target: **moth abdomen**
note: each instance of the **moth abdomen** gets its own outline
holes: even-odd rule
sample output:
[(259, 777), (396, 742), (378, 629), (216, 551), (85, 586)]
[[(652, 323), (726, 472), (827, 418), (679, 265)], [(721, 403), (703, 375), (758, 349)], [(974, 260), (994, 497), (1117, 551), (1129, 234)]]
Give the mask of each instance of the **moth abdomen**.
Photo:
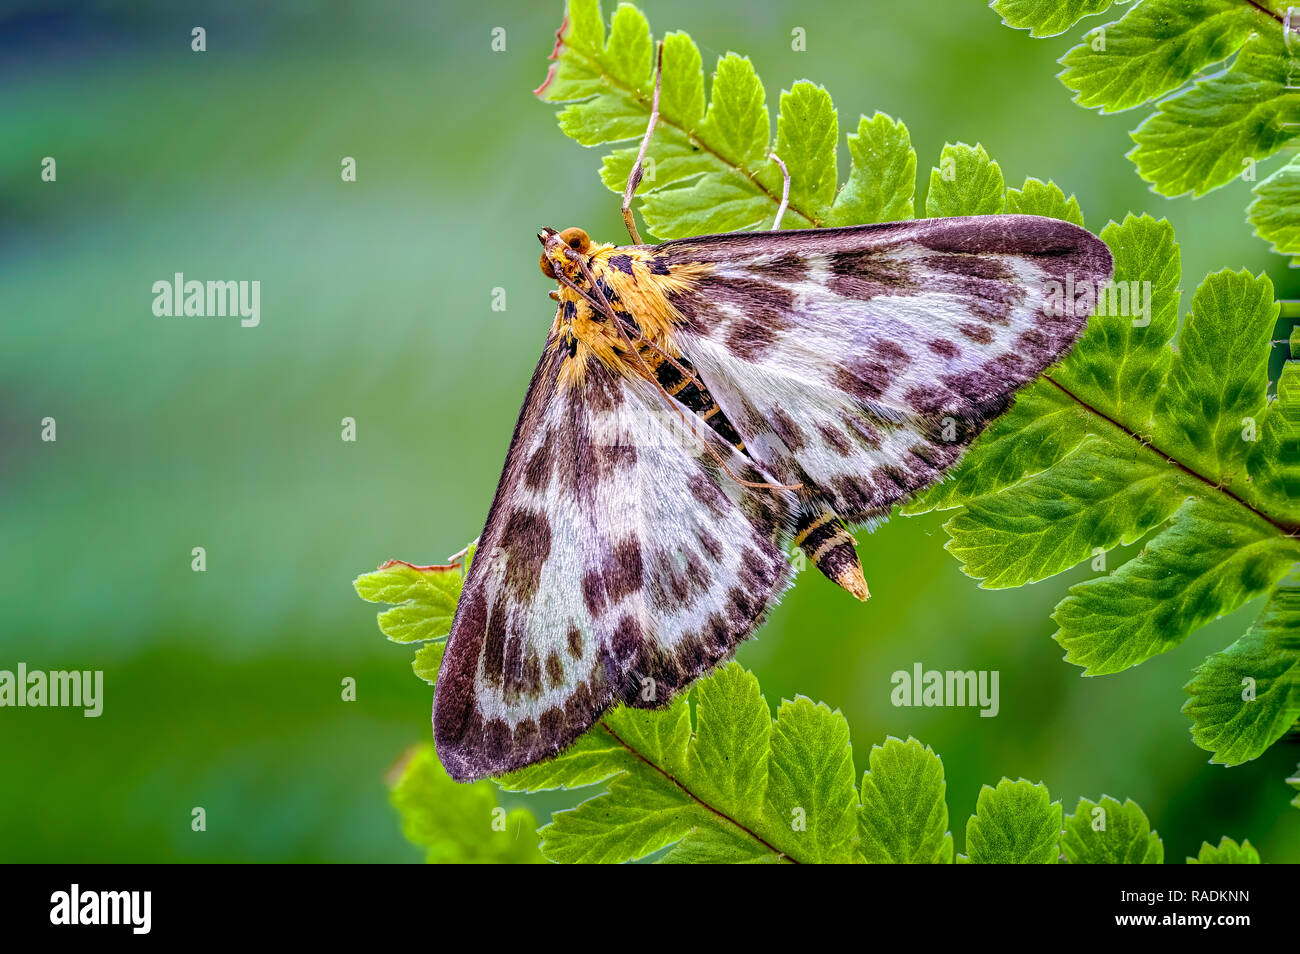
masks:
[(806, 509), (801, 512), (795, 531), (794, 542), (824, 575), (858, 599), (864, 601), (870, 596), (853, 539), (838, 516), (831, 510), (816, 510)]
[(644, 349), (643, 353), (649, 366), (654, 370), (659, 384), (666, 392), (707, 423), (717, 434), (742, 453), (745, 449), (744, 444), (737, 431), (684, 356), (669, 361), (651, 349)]

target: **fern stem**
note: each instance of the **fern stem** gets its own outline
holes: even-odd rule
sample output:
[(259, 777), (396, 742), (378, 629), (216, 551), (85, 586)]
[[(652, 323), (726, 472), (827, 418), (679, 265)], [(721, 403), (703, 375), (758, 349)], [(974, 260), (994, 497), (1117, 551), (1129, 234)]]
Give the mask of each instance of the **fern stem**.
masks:
[(607, 721), (601, 720), (599, 724), (610, 736), (630, 753), (661, 775), (697, 803), (708, 811), (734, 826), (777, 856), (794, 864), (801, 864), (798, 860), (783, 852), (747, 826), (706, 802), (670, 773), (623, 740), (610, 726)]
[[(1255, 0), (1244, 0), (1247, 4), (1281, 24), (1285, 25), (1285, 21), (1283, 17), (1274, 11), (1263, 5)], [(1291, 25), (1293, 33), (1300, 29), (1300, 24), (1294, 23)]]
[[(659, 115), (659, 126), (670, 126), (676, 129), (689, 140), (711, 155), (724, 165), (746, 177), (753, 185), (777, 207), (781, 206), (781, 199), (759, 181), (753, 173), (741, 166), (727, 159), (709, 144), (694, 133), (668, 117)], [(639, 89), (627, 85), (609, 75), (597, 60), (585, 51), (573, 46), (568, 48), (587, 60), (600, 75), (605, 82), (626, 92), (646, 107), (646, 116), (650, 115), (650, 103)], [(813, 227), (821, 227), (824, 222), (803, 211), (791, 203), (787, 211), (800, 217)]]
[(1284, 523), (1254, 506), (1225, 487), (1169, 454), (1154, 444), (1150, 440), (1092, 406), (1047, 374), (1044, 378), (1064, 394), (1089, 412), (1106, 421), (1125, 434), (1164, 459), (1184, 473), (1234, 501), (1275, 528), (1284, 536), (1292, 538), (1300, 537), (1300, 525), (1292, 525)]

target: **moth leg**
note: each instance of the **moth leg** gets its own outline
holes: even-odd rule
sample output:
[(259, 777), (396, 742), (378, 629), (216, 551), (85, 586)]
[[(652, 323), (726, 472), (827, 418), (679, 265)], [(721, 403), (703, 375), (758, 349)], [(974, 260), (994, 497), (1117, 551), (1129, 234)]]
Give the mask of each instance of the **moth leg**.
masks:
[(425, 573), (444, 572), (459, 569), (459, 563), (419, 565), (402, 560), (390, 559), (379, 565), (377, 569), (382, 570), (397, 566), (405, 566), (413, 570)]
[(663, 41), (658, 44), (652, 107), (649, 122), (636, 159), (630, 172), (625, 190), (621, 212), (627, 229), (634, 245), (643, 244), (637, 231), (631, 207), (632, 198), (644, 175), (643, 163), (652, 134), (658, 121), (662, 71)]
[(465, 547), (456, 553), (447, 558), (448, 565), (454, 566), (459, 565), (468, 554), (470, 550), (479, 544), (481, 537), (477, 537)]
[(776, 231), (780, 229), (782, 219), (787, 209), (790, 190), (790, 175), (785, 164), (776, 153), (772, 152), (769, 157), (781, 168), (783, 176), (783, 184), (782, 197), (771, 231)]
[(805, 507), (800, 513), (793, 540), (821, 572), (856, 598), (862, 601), (869, 599), (870, 595), (855, 547), (855, 542), (836, 513), (828, 508)]

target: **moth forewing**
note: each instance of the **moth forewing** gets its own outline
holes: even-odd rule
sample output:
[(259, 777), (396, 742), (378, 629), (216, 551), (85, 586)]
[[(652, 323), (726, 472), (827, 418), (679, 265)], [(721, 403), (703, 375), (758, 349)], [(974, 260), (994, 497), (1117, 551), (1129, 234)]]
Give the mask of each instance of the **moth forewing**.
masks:
[(1111, 277), (1111, 255), (1102, 241), (1070, 223), (1033, 216), (982, 216), (801, 232), (718, 235), (667, 243), (656, 250), (663, 261), (712, 265), (710, 273), (672, 301), (685, 318), (675, 342), (701, 375), (755, 459), (779, 480), (798, 480), (810, 495), (853, 524), (882, 520), (895, 505), (940, 479), (989, 422), (1007, 408), (1015, 392), (1065, 355), (1080, 335), (1090, 310), (1085, 295), (1063, 308), (1058, 287), (1097, 288)]
[(790, 568), (783, 551), (795, 505), (794, 493), (736, 484), (724, 473), (719, 457), (751, 484), (766, 483), (765, 475), (702, 422), (684, 425), (660, 390), (644, 377), (607, 367), (590, 355), (585, 374), (566, 385), (560, 373), (568, 351), (548, 347), (528, 392), (499, 486), (455, 616), (435, 694), (434, 729), (438, 754), (452, 776), (462, 781), (507, 771), (553, 755), (590, 727), (611, 703), (662, 706), (694, 678), (734, 652), (736, 645), (752, 632), (789, 582)]

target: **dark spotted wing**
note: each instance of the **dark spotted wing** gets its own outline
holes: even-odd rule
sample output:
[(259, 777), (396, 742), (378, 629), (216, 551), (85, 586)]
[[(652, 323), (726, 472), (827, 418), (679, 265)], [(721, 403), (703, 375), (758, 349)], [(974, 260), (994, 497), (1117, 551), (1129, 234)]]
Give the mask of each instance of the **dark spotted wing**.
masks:
[(653, 251), (668, 266), (705, 262), (713, 266), (709, 274), (672, 299), (687, 321), (676, 340), (744, 441), (747, 454), (782, 482), (803, 482), (806, 492), (852, 522), (869, 522), (887, 515), (893, 505), (940, 479), (988, 422), (1007, 408), (1015, 392), (1065, 355), (1083, 330), (1098, 285), (1111, 277), (1112, 257), (1102, 241), (1070, 223), (1035, 216), (997, 215), (818, 230), (714, 235), (666, 243)]
[(569, 386), (559, 379), (568, 350), (548, 346), (532, 380), (487, 521), (458, 606), (436, 688), (432, 719), (438, 756), (454, 779), (468, 780), (512, 770), (553, 755), (586, 731), (613, 702), (661, 706), (680, 688), (735, 650), (789, 584), (790, 568), (782, 548), (792, 525), (793, 494), (745, 487), (725, 475), (705, 442), (745, 481), (766, 482), (768, 477), (648, 380), (625, 378), (592, 359), (580, 384)]

